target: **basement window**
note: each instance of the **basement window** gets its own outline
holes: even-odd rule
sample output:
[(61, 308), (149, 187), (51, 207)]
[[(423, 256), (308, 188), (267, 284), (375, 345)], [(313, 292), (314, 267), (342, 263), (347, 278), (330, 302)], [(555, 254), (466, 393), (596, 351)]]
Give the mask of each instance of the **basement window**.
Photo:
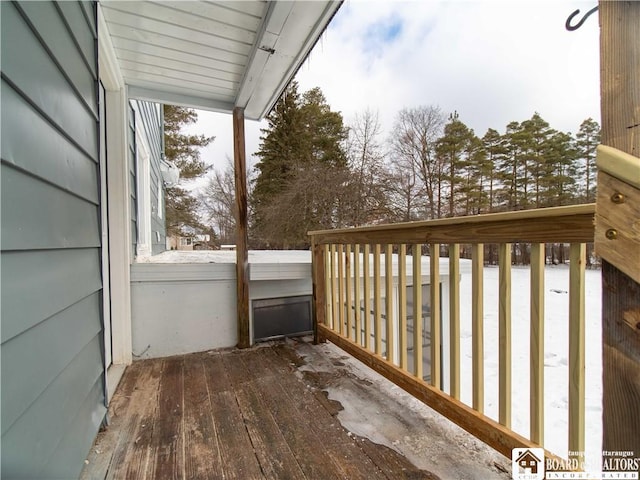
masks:
[(264, 341), (277, 338), (306, 335), (312, 333), (312, 295), (299, 296), (252, 300), (254, 336), (254, 341)]

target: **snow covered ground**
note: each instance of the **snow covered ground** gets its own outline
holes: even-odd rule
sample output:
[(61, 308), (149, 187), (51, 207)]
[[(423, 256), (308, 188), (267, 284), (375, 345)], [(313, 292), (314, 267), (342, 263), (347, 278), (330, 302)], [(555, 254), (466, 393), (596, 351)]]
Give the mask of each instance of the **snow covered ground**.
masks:
[[(568, 451), (568, 310), (569, 266), (546, 266), (545, 271), (545, 327), (544, 412), (545, 418), (544, 445), (546, 449), (566, 458)], [(600, 465), (602, 429), (601, 284), (600, 270), (587, 270), (585, 275), (586, 327), (586, 428), (585, 453), (587, 465)], [(512, 275), (512, 429), (525, 437), (529, 436), (529, 289), (530, 271), (528, 267), (513, 267)], [(498, 267), (484, 267), (484, 312), (485, 414), (497, 420), (498, 412)], [(471, 293), (471, 274), (462, 275), (461, 286), (461, 400), (471, 406), (472, 399), (471, 324), (471, 307), (470, 303)]]

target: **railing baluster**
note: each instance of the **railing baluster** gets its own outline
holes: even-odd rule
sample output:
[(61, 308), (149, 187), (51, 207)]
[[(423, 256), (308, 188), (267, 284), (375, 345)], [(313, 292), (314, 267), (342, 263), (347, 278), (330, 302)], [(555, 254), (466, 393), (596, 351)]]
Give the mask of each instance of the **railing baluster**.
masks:
[(498, 348), (499, 352), (499, 422), (508, 428), (511, 428), (511, 244), (499, 244), (499, 268), (499, 344)]
[(355, 335), (355, 340), (358, 345), (362, 344), (361, 316), (360, 303), (360, 248), (359, 244), (355, 244), (354, 247), (353, 257), (354, 283), (354, 313)]
[(402, 243), (399, 247), (398, 270), (398, 312), (399, 334), (399, 358), (400, 366), (403, 370), (407, 370), (407, 313), (406, 304), (407, 300), (406, 291), (407, 286), (406, 275), (406, 245)]
[(375, 352), (377, 355), (381, 355), (382, 349), (382, 319), (381, 296), (381, 273), (380, 271), (381, 267), (380, 262), (381, 252), (381, 248), (380, 244), (375, 244), (374, 247), (374, 296), (374, 338)]
[(530, 439), (539, 444), (543, 444), (544, 440), (544, 277), (545, 249), (544, 244), (534, 243), (531, 247), (531, 313), (530, 336)]
[(330, 248), (328, 244), (323, 245), (324, 253), (324, 261), (325, 263), (324, 268), (325, 276), (324, 274), (325, 290), (325, 324), (331, 328), (333, 324), (332, 300), (331, 281), (331, 276), (330, 272), (332, 257), (331, 259)]
[(370, 275), (370, 245), (365, 243), (363, 253), (363, 288), (364, 316), (363, 320), (364, 324), (364, 342), (363, 346), (367, 349), (370, 349), (371, 341), (371, 305), (370, 298), (371, 300)]
[(474, 409), (481, 413), (484, 411), (484, 364), (483, 360), (484, 354), (483, 307), (483, 290), (484, 244), (474, 244), (472, 248), (472, 360), (473, 394), (472, 405)]
[(336, 245), (331, 243), (330, 249), (331, 267), (330, 265), (331, 285), (331, 295), (332, 309), (331, 307), (332, 315), (332, 321), (331, 328), (335, 331), (337, 331), (339, 319), (338, 318), (338, 309), (339, 301), (338, 303), (337, 285), (336, 262), (337, 258), (336, 251)]
[(440, 244), (430, 244), (430, 312), (431, 326), (430, 333), (431, 383), (434, 387), (441, 388), (441, 360), (440, 356), (441, 344), (440, 286), (439, 258), (440, 252)]
[(385, 281), (386, 331), (386, 359), (395, 364), (394, 347), (395, 349), (393, 303), (393, 245), (387, 243), (385, 250)]
[(352, 285), (351, 278), (351, 245), (347, 243), (345, 251), (345, 279), (346, 301), (346, 332), (345, 336), (350, 339), (351, 339), (353, 324), (352, 301), (352, 293), (351, 289)]
[(338, 301), (339, 305), (338, 312), (338, 333), (342, 335), (344, 334), (344, 316), (345, 312), (344, 291), (344, 256), (343, 245), (339, 244), (337, 248), (338, 258)]
[(326, 310), (326, 283), (325, 279), (327, 278), (325, 270), (326, 264), (326, 250), (325, 246), (317, 245), (314, 238), (311, 249), (312, 251), (312, 288), (314, 308), (314, 316), (313, 329), (314, 343), (321, 341), (320, 334), (321, 329), (317, 328), (319, 324), (327, 325)]
[(569, 391), (568, 399), (569, 417), (568, 425), (569, 429), (569, 452), (584, 452), (585, 448), (585, 277), (586, 245), (575, 243), (570, 245), (570, 274), (569, 297)]
[[(585, 436), (585, 324), (585, 245), (578, 243), (592, 241), (595, 204), (439, 220), (338, 230), (311, 232), (313, 251), (314, 328), (318, 329), (316, 338), (329, 340), (355, 356), (505, 455), (510, 455), (514, 446), (532, 448), (544, 442), (544, 242), (571, 243), (569, 309), (569, 451), (584, 452)], [(512, 416), (512, 294), (511, 259), (514, 245), (501, 243), (515, 238), (520, 242), (531, 242), (530, 297), (530, 436), (526, 439), (511, 430)], [(498, 423), (484, 416), (483, 365), (483, 244), (494, 242), (498, 245), (499, 276), (498, 327)], [(473, 408), (460, 403), (461, 338), (460, 333), (460, 245), (474, 242), (471, 280), (473, 388)], [(439, 251), (439, 243), (449, 243), (449, 314), (449, 324), (443, 324)], [(423, 239), (430, 240), (429, 305), (432, 311), (423, 313), (421, 251)], [(430, 372), (424, 372), (424, 345), (430, 339)], [(398, 282), (394, 278), (393, 245), (398, 245)], [(441, 378), (443, 358), (447, 358), (447, 378)], [(413, 259), (412, 273), (407, 264), (409, 248)], [(409, 299), (407, 283), (412, 283), (413, 295)], [(447, 338), (442, 338), (442, 327), (449, 327)], [(558, 459), (552, 454), (545, 452), (545, 458)], [(382, 307), (383, 294), (387, 299), (386, 308)], [(429, 376), (431, 385), (424, 382), (425, 375)], [(408, 314), (413, 302), (413, 318)], [(442, 348), (446, 349), (448, 357), (443, 357)], [(448, 395), (442, 391), (447, 384)], [(383, 315), (388, 323), (382, 325)]]
[(459, 285), (460, 279), (460, 275), (459, 258), (460, 248), (459, 244), (450, 244), (449, 249), (450, 312), (450, 395), (459, 400), (460, 392), (460, 295), (460, 289)]
[(412, 246), (413, 278), (413, 335), (414, 375), (422, 380), (423, 378), (423, 356), (422, 333), (422, 292), (421, 255), (421, 244), (415, 244)]

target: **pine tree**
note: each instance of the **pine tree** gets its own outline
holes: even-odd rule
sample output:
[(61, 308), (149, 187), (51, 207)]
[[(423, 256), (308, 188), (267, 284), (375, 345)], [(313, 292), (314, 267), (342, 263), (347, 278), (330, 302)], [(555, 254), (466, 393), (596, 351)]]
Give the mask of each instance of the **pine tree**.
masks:
[[(182, 131), (185, 126), (193, 124), (197, 121), (197, 114), (194, 110), (182, 107), (170, 105), (164, 105), (164, 121), (165, 159), (179, 168), (181, 180), (190, 180), (204, 175), (208, 169), (201, 159), (199, 149), (209, 144), (215, 138), (202, 135), (187, 135)], [(205, 230), (197, 214), (199, 203), (188, 191), (179, 185), (175, 185), (165, 188), (165, 204), (167, 235), (188, 235)]]
[(504, 158), (507, 151), (504, 145), (504, 138), (494, 129), (489, 128), (482, 139), (485, 156), (485, 172), (488, 183), (488, 211), (492, 212), (496, 204), (496, 190), (498, 186), (497, 166)]
[(280, 248), (308, 247), (307, 231), (320, 228), (331, 228), (343, 225), (347, 216), (343, 197), (348, 176), (347, 159), (343, 146), (347, 133), (340, 114), (331, 111), (322, 92), (317, 87), (299, 96), (295, 81), (288, 88), (267, 118), (268, 126), (262, 130), (261, 145), (257, 155), (261, 158), (256, 167), (258, 174), (254, 184), (253, 199), (252, 229), (260, 244)]
[(456, 205), (458, 198), (460, 192), (464, 193), (464, 186), (466, 171), (470, 160), (469, 156), (473, 151), (472, 145), (475, 141), (475, 136), (473, 130), (469, 129), (463, 122), (459, 120), (459, 115), (455, 112), (449, 116), (449, 122), (445, 125), (443, 136), (438, 140), (436, 149), (439, 157), (443, 159), (446, 163), (446, 179), (449, 196), (449, 207), (448, 216), (455, 216), (457, 213)]
[[(549, 153), (551, 147), (550, 140), (557, 132), (549, 127), (549, 125), (536, 111), (531, 119), (523, 121), (520, 127), (522, 127), (521, 136), (522, 141), (521, 146), (523, 150), (521, 157), (523, 162), (523, 173), (524, 175), (522, 183), (523, 200), (522, 204), (524, 208), (538, 208), (542, 206), (545, 186), (544, 181), (546, 174), (550, 167), (546, 165)], [(530, 191), (530, 184), (533, 188), (533, 192)]]
[(583, 164), (580, 169), (582, 176), (581, 181), (583, 188), (582, 198), (585, 203), (594, 202), (595, 200), (596, 171), (595, 158), (597, 145), (600, 143), (600, 125), (590, 117), (581, 123), (579, 130), (576, 136), (576, 147), (578, 160)]

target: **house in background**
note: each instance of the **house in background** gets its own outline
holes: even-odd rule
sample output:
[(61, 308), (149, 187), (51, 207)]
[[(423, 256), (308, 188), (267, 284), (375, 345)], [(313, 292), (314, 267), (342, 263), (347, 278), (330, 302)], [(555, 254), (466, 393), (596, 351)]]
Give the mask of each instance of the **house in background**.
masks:
[(191, 236), (173, 236), (167, 237), (166, 248), (169, 250), (209, 250), (213, 248), (210, 244), (211, 238), (210, 234), (199, 234)]
[[(260, 119), (270, 110), (341, 4), (333, 2), (272, 2), (252, 1), (223, 4), (199, 2), (5, 2), (1, 2), (2, 114), (1, 180), (2, 192), (2, 344), (2, 450), (1, 477), (6, 478), (77, 478), (99, 427), (105, 422), (106, 406), (126, 365), (132, 361), (131, 266), (136, 256), (150, 256), (166, 249), (161, 171), (162, 143), (162, 103), (233, 113), (239, 179), (246, 178), (244, 151), (244, 118)], [(240, 180), (237, 195), (241, 203), (246, 197), (246, 186)], [(248, 278), (242, 261), (237, 278)], [(246, 240), (237, 253), (246, 257)], [(246, 205), (241, 220), (246, 224)]]

